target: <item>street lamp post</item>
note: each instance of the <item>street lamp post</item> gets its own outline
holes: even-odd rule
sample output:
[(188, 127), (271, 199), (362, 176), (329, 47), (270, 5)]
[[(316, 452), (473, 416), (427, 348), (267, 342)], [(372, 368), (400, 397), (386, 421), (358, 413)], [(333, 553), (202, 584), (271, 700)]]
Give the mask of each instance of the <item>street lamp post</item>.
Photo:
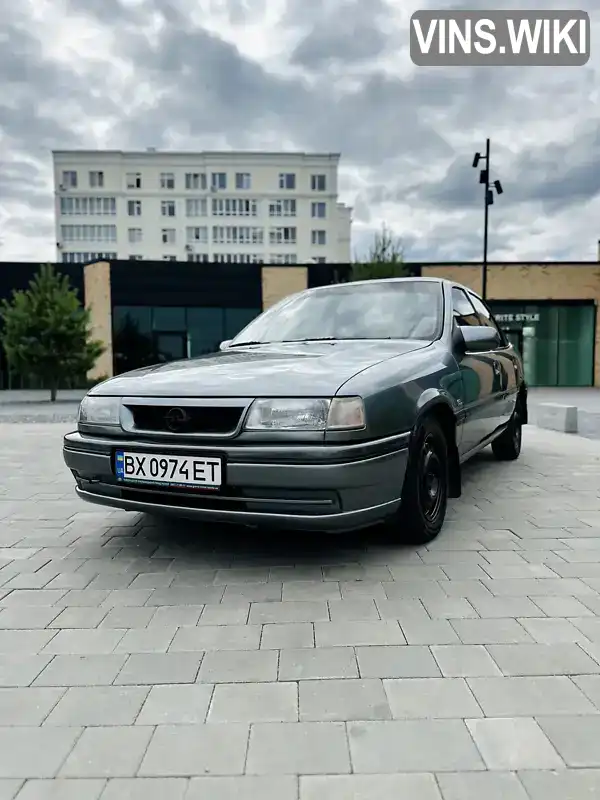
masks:
[(482, 275), (482, 296), (485, 301), (487, 298), (487, 270), (488, 240), (489, 207), (494, 201), (494, 192), (491, 186), (492, 184), (498, 195), (503, 194), (503, 189), (500, 181), (496, 180), (490, 185), (490, 139), (486, 138), (486, 143), (485, 156), (478, 152), (475, 153), (472, 166), (476, 169), (481, 161), (485, 161), (485, 168), (480, 170), (480, 175), (479, 182), (484, 185), (484, 231), (483, 252)]

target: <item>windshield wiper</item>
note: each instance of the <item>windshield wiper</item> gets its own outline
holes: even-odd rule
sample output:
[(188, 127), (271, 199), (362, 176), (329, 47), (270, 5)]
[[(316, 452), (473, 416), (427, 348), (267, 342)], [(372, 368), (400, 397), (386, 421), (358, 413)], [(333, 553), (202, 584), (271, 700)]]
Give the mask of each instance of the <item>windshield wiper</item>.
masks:
[(314, 337), (302, 339), (290, 340), (282, 340), (283, 343), (296, 343), (328, 341), (370, 341), (391, 340), (392, 336), (380, 337), (341, 337), (329, 336), (327, 337)]
[(231, 348), (236, 347), (255, 345), (263, 345), (289, 343), (317, 342), (320, 341), (338, 341), (337, 337), (331, 337), (318, 337), (312, 338), (287, 340), (267, 341), (251, 341), (235, 343), (230, 345)]
[(281, 340), (281, 343), (299, 343), (308, 342), (331, 341), (338, 341), (339, 339), (333, 336), (329, 336), (325, 337), (315, 337), (298, 339), (288, 340)]
[(394, 337), (389, 336), (383, 337), (344, 337), (327, 336), (323, 337), (313, 337), (298, 339), (267, 341), (255, 341), (241, 342), (229, 345), (230, 348), (245, 346), (260, 345), (265, 345), (291, 343), (306, 343), (330, 341), (371, 341), (390, 340)]

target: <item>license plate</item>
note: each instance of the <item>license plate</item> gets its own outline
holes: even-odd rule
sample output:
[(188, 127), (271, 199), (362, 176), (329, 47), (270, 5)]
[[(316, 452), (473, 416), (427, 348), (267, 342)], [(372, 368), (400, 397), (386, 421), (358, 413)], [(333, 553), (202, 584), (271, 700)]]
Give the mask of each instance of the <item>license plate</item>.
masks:
[(150, 453), (129, 452), (120, 450), (115, 453), (115, 473), (118, 480), (125, 482), (148, 483), (158, 485), (188, 488), (208, 488), (215, 489), (220, 487), (222, 483), (222, 460), (217, 457), (202, 457), (165, 455)]

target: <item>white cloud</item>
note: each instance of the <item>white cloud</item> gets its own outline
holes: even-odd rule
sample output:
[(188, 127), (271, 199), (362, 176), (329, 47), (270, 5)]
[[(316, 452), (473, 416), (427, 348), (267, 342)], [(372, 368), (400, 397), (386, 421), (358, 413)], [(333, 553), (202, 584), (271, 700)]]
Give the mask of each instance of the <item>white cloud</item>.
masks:
[[(3, 260), (45, 260), (55, 258), (50, 154), (51, 148), (224, 148), (341, 150), (341, 200), (356, 207), (355, 246), (361, 248), (382, 221), (407, 240), (407, 256), (425, 260), (480, 258), (483, 199), (471, 158), (492, 137), (492, 170), (506, 188), (491, 210), (490, 257), (501, 259), (596, 258), (600, 211), (600, 59), (595, 53), (586, 68), (415, 69), (408, 56), (408, 24), (411, 13), (424, 4), (378, 0), (327, 0), (318, 5), (292, 0), (23, 0), (3, 9), (0, 56), (3, 89), (0, 99), (0, 255)], [(574, 3), (549, 0), (538, 7), (587, 7), (593, 19), (592, 42), (600, 32), (600, 11), (595, 0)], [(495, 2), (475, 0), (470, 7), (494, 8)], [(431, 0), (436, 7), (451, 7), (457, 3)]]

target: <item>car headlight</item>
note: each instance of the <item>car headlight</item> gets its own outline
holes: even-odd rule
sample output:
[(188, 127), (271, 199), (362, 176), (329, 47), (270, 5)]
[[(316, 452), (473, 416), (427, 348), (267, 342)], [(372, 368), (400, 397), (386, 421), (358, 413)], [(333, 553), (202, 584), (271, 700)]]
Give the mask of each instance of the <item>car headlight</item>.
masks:
[(111, 426), (118, 426), (120, 423), (120, 411), (121, 399), (117, 397), (93, 396), (86, 396), (81, 402), (79, 407), (78, 418), (79, 423), (88, 425)]
[(330, 399), (323, 398), (307, 399), (300, 398), (258, 399), (253, 402), (245, 424), (247, 430), (315, 431), (360, 429), (365, 427), (365, 414), (363, 400), (359, 397), (341, 397)]

